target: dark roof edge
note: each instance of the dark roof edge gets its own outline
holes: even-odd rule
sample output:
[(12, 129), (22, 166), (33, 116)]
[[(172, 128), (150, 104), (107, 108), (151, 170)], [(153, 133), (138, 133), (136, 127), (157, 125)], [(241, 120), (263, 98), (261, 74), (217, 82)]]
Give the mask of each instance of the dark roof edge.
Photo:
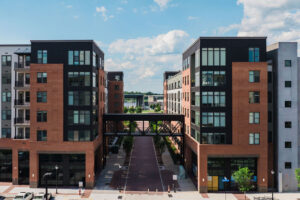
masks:
[(254, 37), (248, 36), (219, 36), (221, 37), (215, 36), (201, 36), (193, 42), (182, 54), (186, 53), (192, 46), (200, 40), (203, 39), (267, 39), (267, 36), (252, 36)]
[(31, 46), (31, 44), (0, 44), (0, 46)]

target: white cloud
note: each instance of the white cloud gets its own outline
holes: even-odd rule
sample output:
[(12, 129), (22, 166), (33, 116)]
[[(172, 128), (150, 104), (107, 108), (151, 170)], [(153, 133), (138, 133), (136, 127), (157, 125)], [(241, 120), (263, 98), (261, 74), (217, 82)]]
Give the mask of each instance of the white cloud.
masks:
[(76, 15), (72, 17), (75, 19), (78, 19), (80, 17)]
[(118, 11), (122, 11), (125, 10), (121, 7), (118, 7), (117, 10)]
[(162, 10), (166, 8), (169, 2), (173, 1), (171, 0), (154, 0), (155, 3), (158, 4), (158, 5), (160, 8)]
[(197, 20), (198, 18), (199, 17), (192, 16), (188, 16), (188, 20)]
[(66, 5), (66, 8), (72, 8), (74, 6), (70, 5)]
[[(126, 88), (130, 88), (130, 90), (141, 90), (143, 87), (145, 91), (149, 90), (157, 92), (162, 92), (162, 80), (163, 72), (169, 70), (179, 70), (181, 65), (181, 54), (191, 42), (189, 35), (185, 31), (179, 30), (171, 30), (169, 32), (151, 37), (143, 37), (131, 39), (119, 39), (111, 43), (108, 47), (108, 57), (105, 65), (107, 70), (120, 70), (124, 71), (125, 76)], [(154, 84), (147, 85), (152, 82)]]
[[(275, 42), (284, 41), (296, 41), (300, 42), (300, 4), (299, 0), (237, 0), (237, 4), (243, 6), (244, 10), (244, 14), (242, 20), (240, 24), (233, 24), (227, 27), (222, 27), (219, 29), (220, 33), (224, 33), (236, 29), (238, 30), (238, 36), (268, 36), (268, 43), (270, 44)], [(300, 54), (300, 48), (298, 53)]]
[(100, 13), (102, 16), (104, 21), (106, 21), (110, 18), (114, 18), (114, 15), (107, 15), (107, 9), (103, 6), (99, 7), (96, 7), (96, 12)]

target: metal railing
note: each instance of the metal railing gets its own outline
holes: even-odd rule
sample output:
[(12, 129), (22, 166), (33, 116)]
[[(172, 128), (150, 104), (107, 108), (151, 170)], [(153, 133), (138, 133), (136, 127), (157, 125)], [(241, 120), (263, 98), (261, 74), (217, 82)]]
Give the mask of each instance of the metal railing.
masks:
[(22, 99), (15, 99), (15, 105), (24, 105), (25, 103), (26, 102)]
[(17, 117), (19, 118), (15, 118), (14, 121), (15, 124), (22, 123), (24, 123), (24, 118), (22, 117)]
[(16, 81), (15, 84), (16, 87), (24, 87), (25, 83), (24, 85), (24, 81)]

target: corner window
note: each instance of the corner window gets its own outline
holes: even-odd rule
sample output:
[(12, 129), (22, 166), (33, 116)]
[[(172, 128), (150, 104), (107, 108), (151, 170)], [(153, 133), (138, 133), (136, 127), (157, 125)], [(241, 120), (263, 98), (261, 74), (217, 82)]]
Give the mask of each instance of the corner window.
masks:
[(249, 82), (251, 83), (260, 82), (260, 71), (249, 71)]
[(249, 123), (252, 124), (259, 124), (260, 122), (260, 113), (258, 112), (250, 112), (249, 115)]
[(291, 60), (285, 60), (285, 67), (291, 67), (292, 63)]
[(47, 92), (43, 91), (44, 92), (37, 92), (37, 102), (42, 103), (46, 103), (47, 101)]
[(202, 66), (225, 66), (226, 64), (226, 48), (202, 48)]
[(11, 55), (3, 55), (1, 61), (2, 67), (11, 67)]
[(249, 48), (249, 62), (258, 62), (260, 61), (259, 48)]
[(251, 104), (255, 103), (259, 103), (260, 101), (260, 92), (256, 91), (252, 92), (249, 92), (249, 103)]
[(37, 122), (47, 122), (47, 111), (38, 111), (37, 114)]
[(38, 72), (37, 75), (37, 83), (47, 83), (47, 73), (45, 72)]
[(72, 110), (68, 112), (68, 124), (71, 125), (81, 125), (79, 124), (86, 125), (90, 125), (90, 111), (80, 110)]
[(47, 141), (47, 130), (37, 130), (37, 141)]
[(287, 88), (291, 88), (292, 84), (292, 82), (290, 81), (285, 81), (285, 87)]
[(249, 136), (249, 144), (260, 144), (260, 134), (258, 133), (250, 133)]
[(37, 63), (42, 64), (47, 64), (47, 50), (37, 50)]

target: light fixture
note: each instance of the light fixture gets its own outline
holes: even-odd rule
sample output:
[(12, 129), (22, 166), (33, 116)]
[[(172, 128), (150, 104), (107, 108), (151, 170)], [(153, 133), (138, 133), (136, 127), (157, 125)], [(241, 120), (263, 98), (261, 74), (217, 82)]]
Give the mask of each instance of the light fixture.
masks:
[(265, 178), (263, 178), (262, 181), (265, 182)]
[(88, 178), (90, 178), (90, 174), (88, 174)]
[(202, 178), (202, 182), (205, 182), (205, 178)]
[(35, 176), (33, 172), (32, 175), (33, 178)]

